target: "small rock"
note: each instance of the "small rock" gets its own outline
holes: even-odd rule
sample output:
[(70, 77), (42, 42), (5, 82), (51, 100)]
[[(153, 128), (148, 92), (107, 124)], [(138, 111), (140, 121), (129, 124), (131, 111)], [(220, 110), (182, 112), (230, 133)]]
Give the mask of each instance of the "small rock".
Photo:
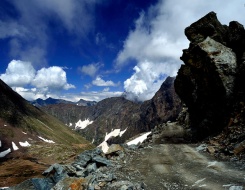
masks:
[(243, 187), (241, 186), (232, 186), (228, 189), (231, 190), (243, 190)]
[(84, 152), (77, 156), (76, 160), (76, 164), (77, 162), (80, 166), (85, 167), (90, 160), (92, 159), (91, 156), (91, 151), (84, 151)]
[(98, 185), (95, 185), (94, 188), (96, 190), (100, 190), (102, 188)]
[(103, 187), (107, 184), (104, 180), (103, 182), (99, 182), (99, 184), (97, 184), (101, 187)]
[(109, 155), (110, 155), (119, 151), (124, 151), (124, 148), (118, 144), (112, 144), (109, 148), (107, 152), (104, 154)]
[(208, 146), (207, 149), (210, 154), (214, 154), (216, 150), (215, 149), (213, 146)]
[(96, 171), (97, 170), (97, 166), (96, 163), (91, 163), (93, 164), (89, 164), (86, 169), (87, 169), (88, 172), (91, 173)]
[(237, 145), (235, 146), (234, 151), (233, 149), (234, 154), (238, 154), (244, 150), (245, 148), (245, 140), (243, 141)]
[(110, 166), (111, 164), (111, 162), (105, 158), (104, 158), (101, 156), (98, 155), (94, 157), (93, 156), (92, 161), (94, 161), (101, 165)]
[(64, 168), (64, 167), (59, 164), (54, 164), (51, 166), (46, 170), (42, 173), (43, 175), (47, 177), (52, 178), (52, 180), (56, 183), (62, 179), (66, 177), (68, 177), (67, 173)]

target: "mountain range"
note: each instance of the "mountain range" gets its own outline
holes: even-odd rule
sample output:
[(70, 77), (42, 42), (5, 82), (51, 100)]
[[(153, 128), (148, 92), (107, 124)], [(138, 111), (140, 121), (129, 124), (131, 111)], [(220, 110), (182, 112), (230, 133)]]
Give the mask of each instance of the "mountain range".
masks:
[(123, 143), (132, 137), (141, 133), (149, 131), (159, 124), (165, 122), (175, 120), (182, 108), (181, 102), (174, 90), (174, 77), (168, 77), (153, 98), (150, 100), (140, 103), (133, 102), (122, 97), (114, 97), (105, 99), (92, 106), (78, 106), (75, 104), (62, 103), (42, 106), (41, 109), (57, 118), (67, 125), (75, 129), (87, 139), (97, 145), (103, 142), (107, 134), (115, 132), (115, 130), (126, 131), (119, 138), (118, 135), (114, 135), (115, 139), (109, 139), (108, 142), (113, 143)]
[(44, 100), (40, 98), (37, 99), (33, 101), (30, 101), (30, 103), (37, 107), (48, 106), (46, 105), (61, 104), (74, 104), (80, 106), (92, 106), (96, 104), (98, 102), (94, 101), (88, 101), (81, 99), (79, 101), (75, 102), (65, 100), (61, 99), (55, 99), (50, 97)]

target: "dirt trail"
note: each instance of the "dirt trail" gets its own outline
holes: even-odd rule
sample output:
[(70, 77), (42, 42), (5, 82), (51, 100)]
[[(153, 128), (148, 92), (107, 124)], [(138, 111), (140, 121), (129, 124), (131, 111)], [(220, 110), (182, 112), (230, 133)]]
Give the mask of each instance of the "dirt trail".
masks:
[[(245, 172), (236, 165), (226, 162), (219, 162), (206, 153), (201, 153), (196, 150), (197, 145), (179, 144), (154, 144), (142, 149), (134, 154), (128, 162), (128, 166), (133, 171), (137, 173), (136, 178), (139, 181), (144, 181), (146, 185), (146, 189), (155, 190), (167, 189), (171, 190), (192, 189), (219, 190), (231, 189), (236, 190), (245, 189)], [(168, 141), (171, 135), (180, 137), (183, 130), (181, 127), (169, 126), (161, 135), (161, 139), (165, 139), (163, 137), (168, 137)], [(176, 134), (172, 132), (176, 130)]]

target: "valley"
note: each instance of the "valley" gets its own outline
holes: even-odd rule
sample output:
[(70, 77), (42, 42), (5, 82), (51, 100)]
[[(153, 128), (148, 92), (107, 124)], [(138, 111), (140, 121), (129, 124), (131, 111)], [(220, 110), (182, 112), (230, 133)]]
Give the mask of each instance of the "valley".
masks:
[[(233, 21), (228, 26), (220, 24), (215, 13), (212, 11), (186, 28), (185, 33), (190, 43), (188, 49), (183, 50), (181, 59), (184, 63), (180, 68), (176, 77), (167, 77), (153, 98), (144, 102), (133, 102), (123, 97), (117, 97), (107, 98), (99, 102), (87, 102), (81, 101), (86, 106), (49, 98), (50, 104), (40, 100), (33, 106), (0, 80), (1, 95), (0, 100), (0, 153), (1, 157), (0, 170), (0, 186), (4, 186), (11, 190), (44, 190), (49, 189), (58, 190), (62, 189), (81, 190), (156, 190), (194, 190), (198, 189), (211, 190), (243, 190), (245, 186), (245, 94), (244, 82), (245, 70), (245, 28), (237, 22)], [(5, 155), (5, 150), (11, 150)]]

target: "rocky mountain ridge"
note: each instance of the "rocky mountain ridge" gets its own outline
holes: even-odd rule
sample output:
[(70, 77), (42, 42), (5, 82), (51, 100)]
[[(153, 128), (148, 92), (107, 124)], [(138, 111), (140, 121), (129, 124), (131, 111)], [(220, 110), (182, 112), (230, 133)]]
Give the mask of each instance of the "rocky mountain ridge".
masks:
[[(0, 186), (4, 186), (4, 183), (11, 184), (15, 184), (32, 177), (41, 175), (38, 172), (54, 162), (61, 162), (69, 159), (71, 155), (81, 152), (84, 150), (94, 147), (80, 135), (70, 129), (57, 119), (47, 114), (38, 108), (32, 105), (24, 99), (1, 80), (0, 81), (0, 159), (1, 163), (0, 168), (1, 172), (0, 177)], [(51, 154), (50, 149), (54, 151)]]

